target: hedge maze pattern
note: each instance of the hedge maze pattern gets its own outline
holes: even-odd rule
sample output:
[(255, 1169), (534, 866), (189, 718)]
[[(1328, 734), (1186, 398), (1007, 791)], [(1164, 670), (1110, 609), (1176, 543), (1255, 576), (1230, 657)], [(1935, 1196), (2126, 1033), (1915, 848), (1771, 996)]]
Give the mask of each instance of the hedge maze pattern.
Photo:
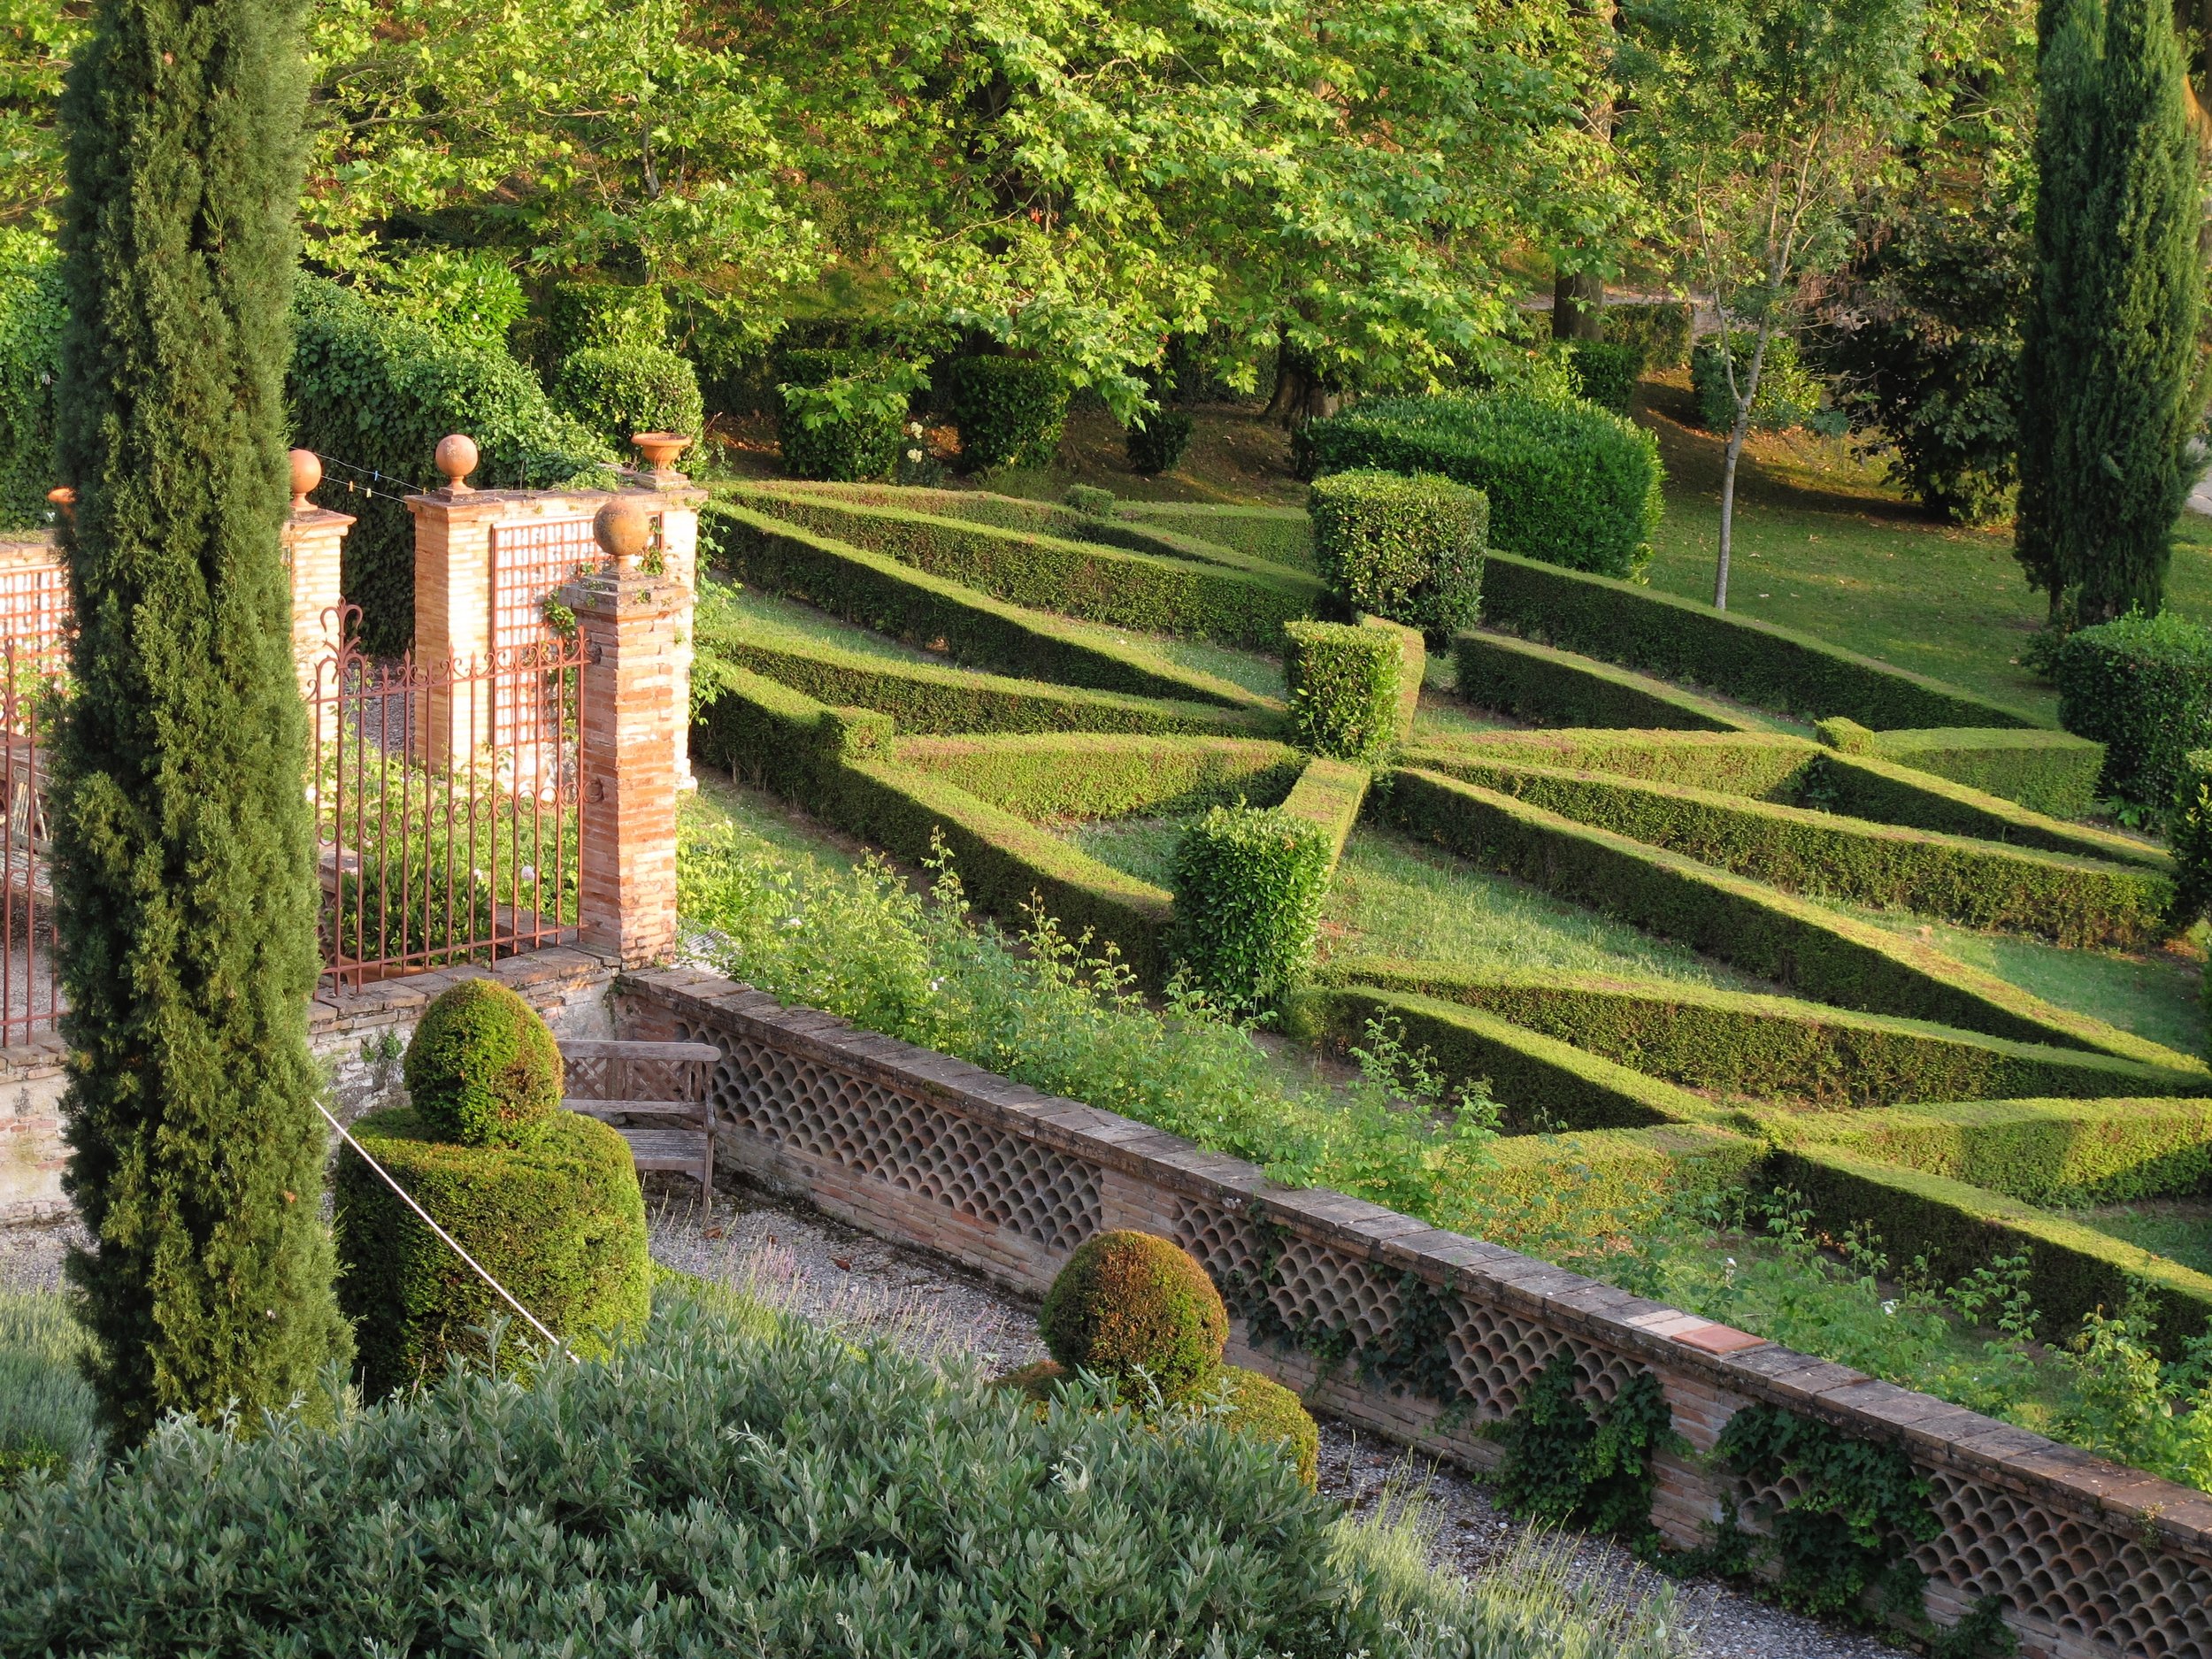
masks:
[[(2212, 1317), (2212, 1279), (2024, 1204), (2103, 1189), (2135, 1197), (2200, 1190), (2212, 1171), (2212, 1075), (2200, 1061), (2047, 1002), (1831, 906), (1838, 898), (2070, 943), (2154, 940), (2172, 893), (2170, 864), (2148, 845), (2035, 808), (2080, 805), (2094, 756), (2014, 710), (1786, 632), (1494, 549), (1481, 627), (1455, 641), (1461, 687), (1536, 729), (1402, 737), (1376, 764), (1364, 811), (1496, 871), (1729, 959), (1792, 995), (1718, 994), (1651, 981), (1545, 984), (1444, 964), (1338, 964), (1299, 995), (1293, 1028), (1340, 1039), (1375, 1006), (1430, 1010), (1410, 1034), (1467, 1076), (1512, 1076), (1511, 1115), (1576, 1130), (1563, 1156), (1597, 1179), (1733, 1144), (1745, 1180), (1809, 1171), (1829, 1233), (1873, 1219), (1891, 1256), (2024, 1248), (2057, 1302), (2144, 1271), (2168, 1310)], [(1238, 798), (1312, 811), (1340, 848), (1362, 796), (1340, 762), (1296, 757), (1282, 695), (1195, 665), (1179, 640), (1256, 649), (1300, 615), (1342, 621), (1301, 559), (1299, 514), (1146, 506), (1111, 518), (976, 493), (744, 487), (703, 515), (703, 535), (726, 573), (877, 635), (874, 645), (744, 606), (702, 606), (700, 749), (900, 856), (919, 859), (941, 831), (979, 906), (1010, 918), (1040, 892), (1065, 922), (1111, 941), (1156, 985), (1171, 966), (1172, 899), (1048, 833), (1052, 822)], [(1921, 1554), (1940, 1592), (2001, 1594), (2016, 1622), (2126, 1653), (2195, 1652), (2208, 1586), (2199, 1569), (1939, 1468), (1930, 1474), (1946, 1534)], [(764, 1134), (1063, 1251), (1102, 1224), (1100, 1189), (1081, 1166), (827, 1076), (774, 1071), (724, 1103)], [(1191, 1202), (1173, 1228), (1228, 1293), (1263, 1282), (1269, 1327), (1369, 1354), (1391, 1348), (1403, 1310), (1391, 1275), (1310, 1244), (1272, 1241), (1247, 1217)], [(1441, 1341), (1460, 1401), (1479, 1422), (1509, 1414), (1564, 1339), (1502, 1310), (1455, 1302)], [(1628, 1361), (1577, 1352), (1584, 1392), (1602, 1402), (1634, 1373)], [(1952, 1176), (2001, 1167), (2009, 1198)], [(1991, 1102), (2023, 1079), (2049, 1099)], [(1664, 1025), (1663, 1055), (1638, 1035)]]

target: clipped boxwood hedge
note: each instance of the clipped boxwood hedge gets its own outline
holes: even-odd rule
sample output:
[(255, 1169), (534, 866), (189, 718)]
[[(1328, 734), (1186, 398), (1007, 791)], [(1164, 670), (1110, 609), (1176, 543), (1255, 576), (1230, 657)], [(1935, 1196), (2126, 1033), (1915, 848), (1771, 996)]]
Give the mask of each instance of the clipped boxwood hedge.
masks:
[(1062, 435), (1069, 395), (1065, 382), (1054, 366), (1032, 359), (999, 356), (958, 357), (946, 366), (944, 380), (950, 411), (961, 434), (961, 465), (965, 470), (1048, 465), (1055, 458)]
[(1103, 623), (1274, 651), (1284, 623), (1313, 614), (1317, 595), (1310, 584), (1187, 561), (845, 500), (825, 492), (741, 486), (730, 491), (736, 501), (790, 525), (852, 543), (1007, 603)]
[(2093, 808), (2103, 760), (2102, 746), (2062, 732), (1999, 728), (1947, 727), (1876, 733), (1839, 717), (1819, 724), (1823, 740), (1841, 752), (1875, 756), (1896, 764), (1934, 774), (2061, 819), (2085, 818)]
[(674, 432), (695, 437), (703, 427), (703, 404), (695, 370), (687, 360), (666, 348), (591, 347), (572, 352), (563, 359), (552, 392), (556, 404), (619, 452), (626, 452), (634, 435), (653, 432)]
[(2059, 649), (2055, 668), (2061, 722), (2070, 733), (2106, 745), (2102, 787), (2112, 795), (2161, 809), (2171, 805), (2191, 750), (2212, 745), (2212, 631), (2168, 611), (2150, 618), (2134, 615), (2074, 633)]
[(1631, 413), (1634, 394), (1646, 365), (1642, 348), (1632, 340), (1578, 341), (1569, 342), (1569, 360), (1577, 392), (1581, 397), (1624, 418)]
[(1285, 812), (1308, 819), (1321, 828), (1329, 842), (1332, 873), (1361, 810), (1371, 782), (1371, 773), (1364, 767), (1321, 756), (1309, 760), (1280, 806)]
[(2047, 1002), (1922, 944), (1753, 881), (1562, 817), (1508, 795), (1427, 772), (1402, 768), (1385, 798), (1389, 817), (1406, 831), (1544, 889), (1675, 939), (1748, 972), (1845, 1008), (1924, 1018), (2008, 1039), (2095, 1050), (2162, 1066), (2193, 1071), (2198, 1063), (2155, 1043)]
[(1137, 648), (1109, 643), (1053, 616), (995, 600), (962, 584), (742, 506), (711, 502), (701, 513), (702, 544), (710, 561), (769, 591), (803, 600), (848, 622), (918, 645), (942, 647), (954, 660), (1021, 676), (1137, 695), (1194, 700), (1250, 711), (1280, 707), (1231, 682), (1175, 664)]
[(1317, 570), (1335, 596), (1350, 610), (1441, 634), (1473, 623), (1478, 612), (1489, 505), (1481, 492), (1443, 478), (1361, 469), (1325, 474), (1313, 482), (1309, 499)]
[(1502, 390), (1477, 396), (1369, 399), (1338, 416), (1313, 421), (1302, 435), (1309, 475), (1364, 468), (1445, 476), (1483, 491), (1488, 502), (1490, 545), (1560, 565), (1624, 577), (1635, 575), (1647, 558), (1661, 512), (1661, 468), (1653, 435), (1622, 417), (1585, 403), (1558, 403)]
[(1197, 986), (1225, 1007), (1240, 1010), (1267, 1006), (1306, 977), (1311, 968), (1335, 853), (1326, 829), (1309, 817), (1283, 810), (1239, 805), (1216, 807), (1184, 830), (1177, 847), (1174, 864), (1175, 955)]
[(1459, 697), (1475, 706), (1538, 721), (1586, 727), (1653, 728), (1716, 732), (1745, 730), (1750, 722), (1722, 704), (1650, 677), (1624, 671), (1577, 654), (1509, 635), (1486, 631), (1463, 631), (1453, 638)]
[(2034, 1095), (2085, 1097), (2212, 1094), (2212, 1074), (2165, 1069), (2083, 1050), (2008, 1041), (1917, 1020), (1865, 1013), (1789, 998), (1679, 983), (1563, 973), (1458, 970), (1443, 964), (1357, 957), (1332, 960), (1319, 976), (1332, 983), (1368, 986), (1462, 1003), (1686, 1088), (1717, 1091), (1760, 1101), (1781, 1099), (1823, 1110), (1925, 1101), (1952, 1102)]
[(890, 758), (956, 785), (993, 805), (1031, 819), (1083, 819), (1193, 811), (1246, 797), (1265, 804), (1281, 800), (1298, 779), (1304, 757), (1281, 743), (1231, 738), (1089, 734), (912, 736), (892, 745)]
[(1441, 769), (1462, 780), (1511, 795), (1548, 810), (1783, 888), (1952, 920), (1969, 926), (2032, 933), (2064, 945), (2128, 947), (2162, 937), (2173, 889), (2168, 878), (2151, 870), (1886, 825), (1663, 782), (1463, 757)]
[(1813, 742), (1780, 733), (1567, 728), (1426, 738), (1407, 755), (1408, 763), (1453, 774), (1461, 759), (1476, 757), (1674, 783), (1747, 798), (1796, 801), (1804, 778), (1822, 752)]
[(1317, 753), (1367, 764), (1377, 760), (1398, 741), (1404, 661), (1399, 638), (1380, 629), (1317, 622), (1294, 622), (1285, 627), (1285, 673), (1290, 730), (1294, 741)]
[[(893, 470), (904, 439), (905, 396), (889, 362), (876, 354), (858, 350), (795, 349), (780, 354), (780, 380), (775, 392), (778, 442), (784, 470), (800, 480), (856, 480), (886, 478)], [(842, 409), (830, 406), (826, 396), (807, 396), (834, 381), (846, 395)]]
[(1646, 588), (1501, 551), (1512, 544), (1494, 525), (1494, 548), (1485, 571), (1484, 618), (1490, 626), (1632, 668), (1687, 681), (1755, 706), (1811, 718), (1843, 714), (1874, 729), (1966, 726), (2035, 727), (2038, 720), (1954, 687), (1841, 649), (1816, 638)]
[(1870, 756), (1832, 753), (1821, 757), (1804, 783), (1808, 795), (1833, 812), (1880, 822), (2170, 871), (2173, 863), (2165, 851), (2149, 842), (2090, 825), (2070, 823), (1939, 776)]
[(1656, 1220), (1670, 1206), (1738, 1186), (1755, 1171), (1766, 1152), (1760, 1141), (1716, 1126), (1678, 1124), (1647, 1127), (1502, 1136), (1489, 1147), (1490, 1163), (1479, 1178), (1490, 1209), (1517, 1209), (1532, 1224), (1527, 1231), (1540, 1237), (1544, 1217), (1555, 1216), (1558, 1225), (1589, 1233), (1632, 1233)]
[(1117, 516), (1125, 520), (1177, 532), (1230, 546), (1247, 556), (1302, 570), (1312, 570), (1314, 560), (1310, 518), (1302, 510), (1206, 503), (1122, 501), (1117, 504)]

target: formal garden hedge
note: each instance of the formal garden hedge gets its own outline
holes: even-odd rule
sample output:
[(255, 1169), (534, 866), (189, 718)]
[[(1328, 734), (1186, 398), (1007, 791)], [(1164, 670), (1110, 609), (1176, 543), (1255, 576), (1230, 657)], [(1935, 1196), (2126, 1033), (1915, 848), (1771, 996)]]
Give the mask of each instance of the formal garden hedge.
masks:
[(1185, 829), (1177, 845), (1173, 868), (1174, 955), (1179, 969), (1220, 1005), (1236, 1010), (1265, 1008), (1308, 977), (1337, 851), (1323, 825), (1305, 814), (1240, 804), (1217, 807)]
[(2106, 745), (2102, 787), (2110, 793), (2161, 810), (2171, 805), (2189, 751), (2212, 745), (2212, 631), (2169, 611), (2149, 618), (2136, 614), (2072, 634), (2060, 649), (2055, 664), (2060, 721), (2070, 733)]
[(2102, 746), (2062, 732), (2003, 728), (1945, 727), (1877, 733), (1839, 716), (1819, 723), (1821, 739), (1841, 753), (1877, 757), (1899, 765), (1939, 776), (2061, 819), (2083, 818), (2094, 808), (2104, 756)]
[(1463, 758), (1474, 757), (1678, 784), (1751, 799), (1797, 802), (1809, 772), (1819, 760), (1823, 750), (1812, 742), (1781, 733), (1573, 727), (1423, 738), (1407, 753), (1407, 763), (1451, 773)]
[(1809, 718), (1844, 715), (1874, 729), (1960, 726), (2032, 727), (2039, 724), (2026, 714), (1807, 635), (1643, 587), (1532, 558), (1499, 532), (1485, 570), (1485, 622), (1540, 641), (1652, 673), (1678, 679), (1756, 706)]
[(1939, 776), (1870, 756), (1832, 753), (1821, 758), (1805, 783), (1806, 793), (1828, 810), (1839, 814), (1936, 832), (2170, 871), (2173, 862), (2165, 850), (2146, 841), (2093, 826), (2067, 822)]
[(1340, 603), (1350, 610), (1436, 634), (1473, 624), (1478, 613), (1489, 505), (1481, 492), (1439, 477), (1355, 469), (1325, 475), (1313, 482), (1309, 497), (1317, 572)]
[(1314, 562), (1310, 520), (1303, 510), (1200, 503), (1123, 501), (1116, 503), (1116, 517), (1142, 526), (1170, 530), (1230, 546), (1247, 556), (1310, 571)]
[(1210, 736), (1174, 737), (1090, 734), (911, 737), (892, 743), (887, 757), (952, 783), (999, 808), (1032, 819), (1077, 819), (1189, 812), (1240, 799), (1265, 806), (1281, 801), (1303, 771), (1304, 757), (1283, 743)]
[(0, 227), (0, 531), (40, 527), (50, 520), (46, 494), (55, 482), (54, 387), (59, 342), (66, 311), (59, 253), (50, 238), (17, 227)]
[(1663, 681), (1517, 636), (1486, 631), (1463, 631), (1453, 640), (1459, 696), (1473, 705), (1539, 722), (1578, 727), (1651, 728), (1711, 732), (1740, 731), (1753, 724), (1748, 718), (1720, 703)]
[(1399, 634), (1375, 628), (1320, 622), (1298, 622), (1286, 626), (1284, 661), (1289, 727), (1294, 741), (1314, 752), (1371, 764), (1400, 742), (1403, 724), (1403, 683), (1408, 665)]
[(735, 502), (825, 536), (834, 537), (1008, 603), (1089, 620), (1268, 650), (1277, 649), (1284, 623), (1313, 615), (1318, 596), (1312, 583), (1292, 575), (1273, 577), (892, 508), (878, 508), (817, 491), (785, 491), (747, 486), (729, 491)]

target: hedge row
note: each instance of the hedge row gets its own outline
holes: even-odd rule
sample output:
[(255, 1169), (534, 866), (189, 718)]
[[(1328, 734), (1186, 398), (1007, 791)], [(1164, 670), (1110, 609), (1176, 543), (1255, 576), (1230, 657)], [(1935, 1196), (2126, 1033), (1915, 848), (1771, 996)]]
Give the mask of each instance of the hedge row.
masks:
[(1659, 782), (1463, 756), (1440, 769), (1467, 783), (1509, 794), (1546, 810), (1783, 888), (1951, 920), (1965, 926), (2035, 934), (2064, 945), (2129, 947), (2162, 937), (2173, 890), (2170, 879), (2150, 870), (1892, 826)]
[(1427, 660), (1426, 641), (1419, 629), (1397, 624), (1379, 617), (1363, 616), (1359, 619), (1362, 626), (1386, 631), (1396, 638), (1399, 644), (1401, 666), (1397, 714), (1396, 741), (1401, 743), (1410, 741), (1418, 711), (1420, 696), (1425, 682)]
[(1484, 616), (1488, 624), (1563, 648), (1670, 678), (1681, 679), (1756, 706), (1808, 718), (1845, 715), (1877, 730), (1951, 726), (2034, 727), (2039, 723), (2028, 715), (1920, 675), (1843, 649), (1818, 639), (1636, 585), (1494, 550), (1485, 572)]
[(1407, 755), (1408, 763), (1453, 774), (1462, 758), (1475, 757), (1672, 783), (1750, 799), (1796, 801), (1805, 775), (1823, 752), (1809, 741), (1776, 733), (1728, 732), (1567, 728), (1425, 739)]
[(1854, 721), (1840, 717), (1819, 722), (1822, 740), (1841, 753), (1877, 757), (1896, 764), (1934, 774), (2061, 819), (2085, 818), (2093, 808), (2105, 754), (2102, 746), (2060, 731), (1948, 727), (1873, 732)]
[(1768, 1178), (1804, 1195), (1821, 1230), (1839, 1235), (1849, 1226), (1870, 1223), (1892, 1260), (1908, 1262), (1923, 1257), (1939, 1280), (1955, 1280), (2004, 1256), (2025, 1253), (2030, 1263), (2026, 1286), (2045, 1338), (2061, 1338), (2096, 1309), (2116, 1314), (2139, 1289), (2147, 1298), (2157, 1327), (2154, 1345), (2168, 1357), (2179, 1357), (2188, 1339), (2202, 1333), (2212, 1313), (2212, 1279), (2147, 1250), (1996, 1194), (1947, 1178), (1872, 1162), (1837, 1149), (1811, 1146), (1773, 1152), (1764, 1165)]
[(1405, 656), (1399, 641), (1376, 628), (1322, 622), (1298, 622), (1286, 625), (1284, 669), (1289, 728), (1294, 741), (1310, 751), (1372, 765), (1398, 745), (1403, 717)]
[(1350, 957), (1328, 964), (1321, 977), (1333, 983), (1366, 985), (1467, 1005), (1682, 1087), (1829, 1109), (2028, 1096), (2086, 1097), (2212, 1094), (2212, 1074), (2162, 1069), (2101, 1054), (1985, 1036), (1917, 1020), (1859, 1012), (1788, 998), (1692, 985), (1594, 975), (1462, 971), (1434, 963)]
[(1325, 600), (1318, 584), (1291, 575), (1270, 577), (895, 509), (864, 505), (811, 491), (784, 491), (741, 486), (731, 494), (749, 507), (819, 534), (836, 537), (947, 580), (961, 582), (1004, 602), (1116, 626), (1207, 639), (1270, 653), (1279, 649), (1284, 623), (1313, 615)]
[(1285, 812), (1309, 819), (1319, 826), (1331, 841), (1331, 872), (1357, 820), (1372, 780), (1367, 768), (1325, 757), (1317, 757), (1309, 760), (1280, 806)]
[(1314, 568), (1314, 556), (1310, 517), (1302, 510), (1179, 503), (1121, 502), (1115, 507), (1118, 518), (1225, 544), (1252, 557), (1304, 570)]
[(1194, 811), (1244, 799), (1263, 806), (1279, 802), (1297, 781), (1305, 757), (1282, 743), (1234, 738), (1094, 734), (916, 736), (895, 742), (887, 758), (958, 787), (995, 807), (1029, 819), (1084, 819)]
[(1874, 757), (1828, 753), (1806, 780), (1806, 792), (1830, 810), (1862, 818), (1931, 831), (2170, 871), (2173, 862), (2162, 849), (2108, 830), (2061, 820), (1965, 785)]
[(1718, 703), (1652, 678), (1606, 665), (1584, 656), (1495, 632), (1463, 631), (1454, 637), (1458, 696), (1477, 707), (1567, 726), (1731, 732), (1751, 729), (1752, 722)]
[(1759, 1142), (1717, 1128), (1686, 1124), (1655, 1127), (1503, 1136), (1494, 1142), (1479, 1183), (1493, 1206), (1518, 1208), (1532, 1224), (1555, 1211), (1560, 1222), (1601, 1234), (1631, 1233), (1655, 1217), (1671, 1202), (1741, 1184), (1765, 1155)]
[(944, 648), (954, 659), (1020, 676), (1144, 696), (1180, 698), (1256, 712), (1279, 706), (1218, 677), (1179, 667), (1138, 648), (1104, 643), (1054, 617), (989, 598), (972, 588), (742, 507), (712, 503), (701, 512), (701, 532), (710, 562), (770, 591), (799, 598), (857, 626), (919, 645)]
[(1747, 1113), (1747, 1125), (1778, 1147), (1826, 1146), (1858, 1157), (1955, 1179), (2026, 1202), (2052, 1204), (2116, 1202), (2201, 1192), (2212, 1179), (2212, 1101), (2172, 1098), (2039, 1099), (2029, 1098), (1808, 1115), (1772, 1112)]
[(1386, 800), (1390, 817), (1408, 832), (1563, 896), (1675, 939), (1752, 973), (1845, 1008), (1924, 1018), (1992, 1035), (2108, 1053), (2156, 1065), (2194, 1071), (2200, 1063), (2105, 1023), (2051, 1004), (1920, 943), (1683, 856), (1576, 822), (1506, 795), (1425, 771), (1395, 772)]
[(2185, 756), (2212, 743), (2212, 631), (2169, 610), (2149, 617), (2136, 613), (2076, 632), (2061, 646), (2055, 666), (2061, 723), (2067, 730), (2108, 746), (2101, 787), (2108, 793), (2162, 810), (2170, 808), (2186, 771)]

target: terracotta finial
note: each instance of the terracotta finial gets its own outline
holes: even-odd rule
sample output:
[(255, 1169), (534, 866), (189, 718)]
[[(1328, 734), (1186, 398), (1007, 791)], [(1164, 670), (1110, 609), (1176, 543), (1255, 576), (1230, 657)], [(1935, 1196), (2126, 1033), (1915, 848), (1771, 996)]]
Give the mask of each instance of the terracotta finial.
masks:
[(465, 434), (455, 434), (442, 438), (436, 446), (434, 459), (438, 471), (447, 479), (446, 490), (450, 494), (468, 493), (470, 488), (465, 480), (479, 465), (480, 451), (474, 441)]
[(642, 505), (633, 496), (617, 495), (601, 505), (595, 517), (594, 530), (599, 545), (611, 558), (618, 572), (627, 572), (645, 550), (651, 538), (650, 518)]
[(290, 483), (292, 493), (291, 513), (297, 516), (313, 510), (315, 504), (308, 498), (322, 480), (322, 466), (318, 456), (311, 450), (295, 448), (289, 451)]
[(73, 487), (58, 486), (49, 490), (46, 496), (62, 516), (72, 516), (78, 494)]

